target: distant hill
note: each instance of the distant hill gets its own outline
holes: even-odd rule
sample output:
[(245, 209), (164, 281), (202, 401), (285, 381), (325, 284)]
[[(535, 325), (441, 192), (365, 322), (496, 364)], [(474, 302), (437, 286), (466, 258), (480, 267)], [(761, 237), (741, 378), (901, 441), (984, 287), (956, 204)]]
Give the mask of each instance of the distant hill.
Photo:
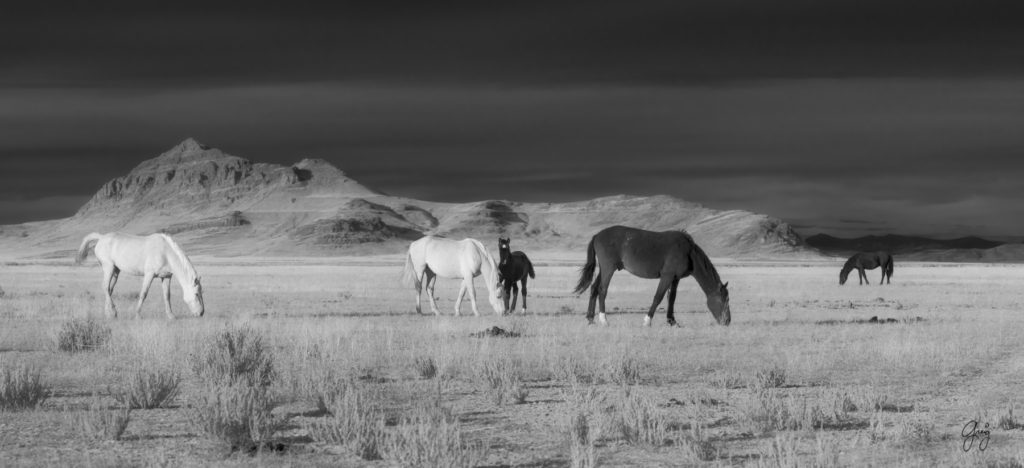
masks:
[(70, 218), (0, 227), (0, 254), (58, 256), (77, 247), (82, 237), (89, 232), (121, 231), (135, 233), (166, 232), (172, 234), (192, 252), (219, 255), (310, 255), (402, 252), (408, 242), (427, 234), (479, 238), (489, 245), (499, 235), (512, 236), (514, 249), (582, 249), (597, 230), (619, 223), (654, 230), (686, 229), (710, 255), (747, 258), (810, 257), (818, 256), (788, 224), (774, 217), (738, 210), (720, 211), (668, 196), (641, 197), (620, 195), (568, 203), (525, 203), (503, 200), (488, 200), (466, 203), (442, 203), (390, 196), (363, 185), (323, 160), (305, 159), (291, 166), (253, 162), (188, 139), (153, 159), (145, 160), (125, 175), (106, 182), (78, 212)]
[(894, 254), (903, 254), (934, 250), (963, 249), (987, 249), (1003, 245), (1002, 242), (992, 241), (976, 237), (967, 237), (945, 240), (933, 239), (924, 237), (896, 235), (868, 236), (853, 238), (840, 238), (824, 234), (815, 234), (804, 239), (808, 245), (828, 253), (852, 253), (860, 251), (876, 251), (881, 250), (888, 251)]
[(937, 239), (915, 236), (890, 235), (861, 237), (845, 239), (823, 234), (815, 234), (805, 239), (807, 245), (817, 249), (828, 255), (841, 256), (848, 256), (861, 251), (887, 251), (903, 260), (952, 262), (1024, 262), (1024, 245), (990, 240), (972, 236), (953, 239)]

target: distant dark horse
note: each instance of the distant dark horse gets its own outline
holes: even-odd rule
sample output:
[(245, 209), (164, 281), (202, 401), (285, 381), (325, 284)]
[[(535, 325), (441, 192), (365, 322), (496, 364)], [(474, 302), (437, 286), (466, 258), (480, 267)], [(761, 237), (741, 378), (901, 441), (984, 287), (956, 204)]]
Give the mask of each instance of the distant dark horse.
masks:
[[(679, 280), (692, 274), (706, 295), (708, 308), (720, 325), (728, 325), (731, 321), (727, 283), (723, 284), (709, 258), (687, 233), (679, 231), (655, 232), (621, 226), (613, 226), (598, 232), (592, 239), (588, 247), (587, 263), (581, 270), (581, 275), (574, 293), (581, 294), (592, 284), (587, 316), (588, 322), (593, 323), (596, 300), (600, 302), (599, 323), (606, 325), (605, 310), (605, 300), (610, 282), (615, 271), (625, 269), (637, 277), (649, 279), (660, 278), (656, 294), (644, 322), (649, 327), (654, 313), (668, 291), (667, 319), (669, 325), (676, 325), (674, 314), (674, 303)], [(594, 281), (595, 266), (600, 266), (600, 281)]]
[(870, 284), (864, 270), (870, 270), (882, 266), (882, 276), (879, 284), (891, 284), (891, 279), (893, 272), (893, 259), (889, 252), (879, 252), (863, 252), (853, 255), (844, 265), (840, 273), (840, 285), (844, 285), (851, 270), (858, 269), (860, 284)]
[[(514, 311), (519, 289), (516, 284), (518, 280), (522, 285), (522, 309), (525, 314), (527, 307), (527, 278), (535, 278), (535, 273), (532, 264), (526, 254), (520, 251), (510, 252), (510, 238), (499, 238), (499, 249), (500, 259), (498, 268), (504, 292), (504, 299), (506, 308), (510, 314)], [(514, 295), (511, 301), (511, 307), (509, 307), (509, 297), (510, 289)]]

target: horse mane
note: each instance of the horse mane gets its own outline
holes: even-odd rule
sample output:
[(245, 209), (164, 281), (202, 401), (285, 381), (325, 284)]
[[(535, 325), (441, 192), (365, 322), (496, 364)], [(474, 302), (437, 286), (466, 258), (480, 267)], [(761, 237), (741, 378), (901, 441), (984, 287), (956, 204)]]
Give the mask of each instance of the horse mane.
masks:
[(705, 292), (711, 292), (713, 288), (721, 284), (721, 279), (716, 269), (710, 260), (710, 258), (693, 239), (688, 233), (682, 230), (682, 234), (687, 238), (691, 246), (691, 254), (690, 256), (695, 272), (694, 278), (698, 280)]
[(169, 235), (162, 233), (159, 234), (170, 247), (181, 265), (185, 278), (183, 278), (183, 284), (191, 284), (197, 277), (197, 273), (190, 260), (177, 243)]
[(499, 271), (498, 273), (497, 265), (495, 261), (486, 248), (479, 240), (470, 238), (466, 240), (471, 241), (481, 254), (491, 270), (491, 274), (497, 279)]
[(860, 254), (858, 253), (850, 257), (845, 263), (841, 271), (842, 272), (847, 272), (847, 273), (853, 269), (858, 258)]

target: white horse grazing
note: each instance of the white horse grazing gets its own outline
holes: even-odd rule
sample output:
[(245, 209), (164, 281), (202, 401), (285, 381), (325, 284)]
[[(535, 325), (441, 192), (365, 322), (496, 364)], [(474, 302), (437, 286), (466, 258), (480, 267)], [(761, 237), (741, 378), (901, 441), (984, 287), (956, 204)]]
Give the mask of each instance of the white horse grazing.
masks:
[(498, 270), (495, 262), (482, 243), (474, 239), (455, 240), (430, 236), (426, 236), (410, 244), (403, 274), (403, 281), (416, 289), (416, 311), (421, 314), (421, 293), (425, 282), (433, 314), (440, 315), (434, 297), (434, 286), (438, 276), (446, 278), (459, 278), (463, 280), (455, 306), (455, 316), (460, 315), (460, 309), (463, 297), (468, 290), (474, 316), (479, 316), (473, 280), (475, 276), (483, 274), (488, 291), (490, 304), (498, 315), (504, 314), (506, 310), (503, 301)]
[(154, 234), (147, 236), (140, 236), (117, 233), (100, 234), (92, 233), (84, 238), (77, 254), (76, 263), (80, 264), (88, 255), (89, 251), (93, 250), (103, 269), (103, 288), (106, 295), (106, 312), (109, 317), (116, 317), (117, 313), (111, 295), (120, 273), (125, 272), (143, 277), (142, 287), (135, 310), (135, 318), (141, 318), (140, 311), (153, 279), (159, 277), (162, 283), (165, 311), (169, 319), (175, 318), (171, 311), (170, 298), (170, 280), (172, 276), (177, 278), (183, 291), (183, 299), (195, 316), (200, 317), (205, 313), (200, 278), (189, 259), (175, 241), (165, 234)]

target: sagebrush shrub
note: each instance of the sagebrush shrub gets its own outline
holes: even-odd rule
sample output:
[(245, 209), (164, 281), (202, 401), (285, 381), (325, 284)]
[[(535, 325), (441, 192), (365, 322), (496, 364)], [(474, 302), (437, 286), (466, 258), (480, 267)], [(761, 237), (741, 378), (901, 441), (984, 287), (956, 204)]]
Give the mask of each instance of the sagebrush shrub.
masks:
[(433, 379), (437, 374), (437, 366), (435, 360), (431, 357), (427, 357), (417, 356), (414, 360), (414, 366), (419, 376), (426, 379)]
[(222, 386), (242, 385), (264, 387), (269, 387), (275, 378), (272, 354), (261, 334), (249, 327), (245, 326), (235, 329), (228, 329), (216, 334), (201, 346), (198, 352), (194, 353), (190, 359), (193, 372), (203, 381), (212, 384)]
[(200, 389), (190, 405), (190, 420), (201, 432), (213, 437), (234, 451), (250, 452), (261, 448), (266, 445), (283, 425), (285, 421), (271, 414), (274, 405), (266, 388), (241, 384), (233, 385), (214, 385)]
[(755, 376), (754, 387), (758, 389), (764, 389), (779, 388), (784, 386), (786, 382), (786, 374), (785, 369), (776, 366), (771, 368), (758, 371)]
[(179, 372), (169, 369), (150, 369), (140, 365), (130, 370), (127, 376), (118, 386), (109, 389), (110, 393), (119, 403), (132, 409), (149, 409), (156, 408), (166, 405), (177, 395), (181, 378)]
[(5, 410), (35, 408), (39, 406), (49, 395), (50, 391), (42, 381), (41, 371), (36, 367), (25, 364), (11, 364), (4, 362), (0, 367), (0, 408)]
[(112, 333), (110, 327), (90, 317), (86, 319), (73, 319), (64, 323), (54, 339), (56, 348), (60, 351), (71, 353), (94, 350), (99, 348), (109, 341)]

